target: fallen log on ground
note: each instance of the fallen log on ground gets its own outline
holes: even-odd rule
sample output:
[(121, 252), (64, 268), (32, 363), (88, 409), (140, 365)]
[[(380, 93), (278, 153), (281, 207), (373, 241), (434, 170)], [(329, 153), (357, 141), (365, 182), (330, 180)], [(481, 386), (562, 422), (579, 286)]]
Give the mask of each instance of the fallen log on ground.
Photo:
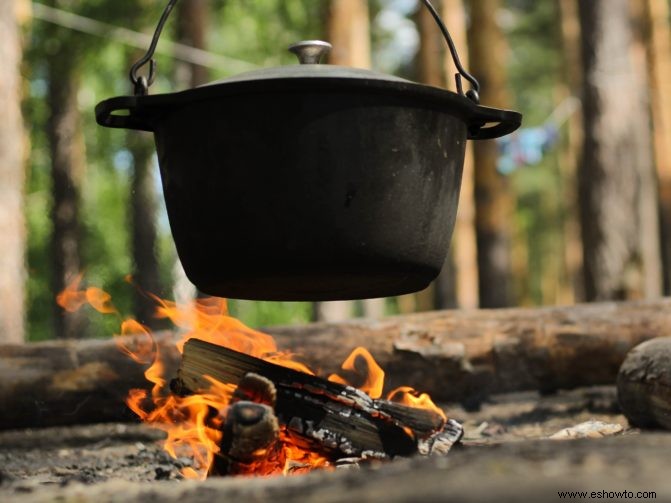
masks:
[[(569, 307), (436, 312), (387, 318), (381, 321), (360, 320), (341, 323), (272, 328), (268, 332), (274, 335), (280, 347), (295, 352), (323, 376), (339, 370), (339, 365), (355, 346), (367, 346), (387, 374), (387, 389), (408, 385), (431, 394), (435, 400), (476, 405), (493, 393), (527, 390), (546, 392), (583, 386), (615, 383), (618, 370), (629, 350), (643, 341), (671, 333), (671, 298), (652, 302), (586, 304)], [(141, 372), (145, 369), (120, 352), (111, 340), (74, 341), (0, 346), (0, 429), (124, 420), (132, 417), (123, 402), (128, 389), (148, 387)], [(172, 346), (179, 336), (165, 332), (156, 335), (156, 340), (168, 366), (166, 377), (174, 377), (180, 356)]]

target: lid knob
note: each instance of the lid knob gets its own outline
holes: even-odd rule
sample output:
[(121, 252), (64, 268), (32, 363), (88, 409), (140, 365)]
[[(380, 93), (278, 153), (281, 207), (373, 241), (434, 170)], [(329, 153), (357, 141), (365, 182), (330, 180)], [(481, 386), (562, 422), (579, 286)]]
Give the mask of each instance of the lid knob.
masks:
[(289, 47), (288, 50), (297, 56), (301, 64), (319, 64), (322, 58), (330, 52), (332, 48), (331, 44), (327, 42), (318, 40), (311, 40), (307, 41), (302, 41), (294, 44)]

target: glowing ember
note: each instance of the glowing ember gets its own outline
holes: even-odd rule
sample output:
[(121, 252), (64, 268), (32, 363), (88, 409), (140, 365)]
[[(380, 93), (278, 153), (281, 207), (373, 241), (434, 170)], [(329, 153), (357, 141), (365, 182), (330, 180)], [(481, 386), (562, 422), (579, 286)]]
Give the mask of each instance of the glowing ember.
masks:
[[(144, 375), (152, 385), (151, 390), (137, 389), (130, 390), (126, 401), (131, 410), (143, 421), (164, 431), (166, 436), (163, 446), (172, 457), (187, 456), (193, 460), (193, 468), (184, 468), (181, 473), (187, 478), (204, 479), (220, 449), (223, 423), (236, 385), (218, 381), (206, 375), (211, 387), (207, 391), (184, 397), (172, 395), (159, 350), (149, 329), (133, 319), (122, 319), (112, 302), (109, 294), (98, 288), (81, 288), (81, 274), (57, 298), (58, 304), (68, 312), (73, 312), (88, 304), (101, 313), (120, 317), (120, 333), (116, 338), (118, 347), (138, 364), (149, 365)], [(293, 355), (279, 351), (273, 337), (250, 328), (229, 315), (226, 300), (217, 298), (199, 299), (184, 305), (151, 296), (157, 302), (156, 317), (167, 319), (186, 332), (176, 346), (181, 353), (187, 340), (195, 338), (232, 349), (289, 368), (314, 375), (308, 367), (293, 359)], [(272, 463), (261, 463), (252, 470), (255, 474), (279, 474), (298, 473), (329, 466), (329, 461), (321, 455), (298, 446), (284, 429), (280, 429), (281, 451)], [(342, 365), (342, 369), (358, 381), (358, 387), (373, 398), (381, 398), (384, 385), (384, 372), (366, 349), (360, 347), (355, 349)], [(414, 407), (435, 410), (445, 419), (445, 413), (433, 403), (428, 395), (418, 393), (410, 387), (401, 387), (389, 393), (388, 399)], [(341, 384), (352, 385), (349, 380), (335, 374), (328, 379)]]

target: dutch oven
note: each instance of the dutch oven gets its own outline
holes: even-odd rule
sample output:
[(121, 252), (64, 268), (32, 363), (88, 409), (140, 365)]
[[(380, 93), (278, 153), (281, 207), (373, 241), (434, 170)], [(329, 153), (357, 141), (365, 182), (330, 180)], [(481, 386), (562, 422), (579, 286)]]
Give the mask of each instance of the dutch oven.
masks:
[[(424, 0), (445, 36), (457, 67), (457, 93), (366, 70), (317, 64), (330, 45), (316, 40), (292, 45), (302, 64), (254, 71), (181, 92), (159, 95), (146, 95), (154, 75), (153, 52), (174, 0), (170, 0), (156, 31), (150, 50), (130, 71), (136, 95), (107, 99), (96, 106), (97, 122), (104, 126), (154, 132), (167, 211), (179, 257), (190, 280), (202, 291), (210, 295), (244, 299), (285, 300), (339, 300), (399, 295), (424, 289), (439, 273), (445, 260), (457, 210), (466, 141), (491, 139), (513, 132), (521, 123), (520, 113), (478, 106), (478, 82), (462, 68), (450, 36), (429, 0)], [(150, 61), (150, 77), (137, 76), (138, 68)], [(472, 83), (466, 94), (461, 89), (461, 76)]]

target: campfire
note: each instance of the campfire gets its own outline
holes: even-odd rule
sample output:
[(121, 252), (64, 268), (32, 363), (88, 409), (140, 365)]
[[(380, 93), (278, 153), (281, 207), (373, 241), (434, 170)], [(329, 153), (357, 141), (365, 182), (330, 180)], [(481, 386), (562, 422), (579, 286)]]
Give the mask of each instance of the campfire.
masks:
[(185, 333), (177, 345), (182, 361), (176, 376), (166, 375), (165, 367), (150, 330), (134, 319), (124, 319), (114, 305), (109, 294), (96, 287), (83, 288), (81, 275), (58, 296), (57, 303), (66, 311), (75, 311), (86, 305), (105, 315), (118, 316), (121, 328), (116, 339), (118, 348), (139, 364), (148, 366), (145, 375), (152, 389), (130, 389), (125, 403), (142, 421), (165, 432), (164, 449), (173, 457), (190, 457), (193, 465), (182, 470), (183, 477), (201, 479), (216, 475), (255, 475), (294, 474), (398, 456), (446, 454), (463, 433), (461, 426), (435, 405), (429, 396), (406, 386), (394, 389), (383, 396), (385, 373), (365, 347), (356, 347), (342, 365), (342, 372), (324, 378), (301, 362), (297, 355), (281, 351), (271, 336), (250, 328), (229, 314), (225, 298), (204, 298), (182, 305), (155, 296), (157, 317), (168, 319)]

